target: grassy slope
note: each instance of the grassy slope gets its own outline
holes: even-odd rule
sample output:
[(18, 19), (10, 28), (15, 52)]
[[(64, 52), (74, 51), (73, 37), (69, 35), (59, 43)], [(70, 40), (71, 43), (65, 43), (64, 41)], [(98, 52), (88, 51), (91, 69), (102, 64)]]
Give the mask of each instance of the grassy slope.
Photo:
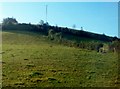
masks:
[(65, 46), (52, 43), (47, 40), (47, 37), (40, 35), (27, 32), (28, 34), (21, 33), (3, 32), (3, 52), (4, 50), (3, 57), (3, 87), (8, 86), (15, 86), (13, 87), (21, 86), (25, 86), (29, 87), (34, 86), (46, 87), (47, 86), (51, 87), (52, 86), (56, 86), (61, 87), (59, 86), (80, 87), (78, 86), (86, 87), (93, 86), (97, 87), (112, 86), (116, 86), (117, 72), (117, 54), (115, 53), (105, 53), (107, 54), (96, 53), (95, 51), (91, 51), (80, 49)]
[(2, 37), (1, 28), (0, 31), (0, 89), (2, 86), (2, 62), (1, 64), (2, 60), (2, 56), (1, 52), (2, 48)]

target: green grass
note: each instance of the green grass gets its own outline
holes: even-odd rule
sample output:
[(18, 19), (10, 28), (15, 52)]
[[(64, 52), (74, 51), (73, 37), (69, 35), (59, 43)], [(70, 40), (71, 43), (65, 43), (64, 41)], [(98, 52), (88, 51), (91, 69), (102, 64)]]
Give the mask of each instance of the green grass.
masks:
[(3, 32), (2, 35), (3, 43), (2, 48), (4, 52), (2, 55), (3, 63), (2, 67), (3, 69), (3, 87), (7, 86), (18, 87), (18, 86), (22, 87), (26, 86), (27, 87), (65, 87), (63, 86), (70, 87), (113, 87), (117, 86), (117, 83), (116, 83), (118, 75), (118, 66), (117, 61), (118, 63), (117, 53), (106, 53), (104, 54), (93, 51), (85, 50), (72, 47), (69, 47), (53, 43), (48, 40), (46, 36), (40, 35), (41, 34), (27, 32), (27, 34), (18, 33), (8, 32)]

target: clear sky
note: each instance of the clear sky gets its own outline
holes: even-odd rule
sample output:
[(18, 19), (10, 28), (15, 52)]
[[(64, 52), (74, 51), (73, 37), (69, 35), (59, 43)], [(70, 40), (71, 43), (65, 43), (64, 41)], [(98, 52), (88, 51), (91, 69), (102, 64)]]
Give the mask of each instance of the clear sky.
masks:
[(26, 2), (20, 3), (16, 2), (5, 2), (7, 3), (2, 3), (2, 15), (0, 19), (1, 22), (2, 20), (2, 18), (11, 17), (12, 17), (16, 18), (19, 23), (28, 23), (30, 22), (34, 24), (38, 24), (40, 20), (42, 20), (46, 21), (46, 5), (48, 5), (48, 15), (47, 20), (50, 25), (56, 25), (60, 26), (73, 28), (72, 27), (74, 23), (76, 25), (76, 29), (81, 29), (79, 28), (83, 27), (83, 30), (91, 32), (103, 34), (103, 33), (110, 36), (118, 36), (118, 3), (116, 2)]

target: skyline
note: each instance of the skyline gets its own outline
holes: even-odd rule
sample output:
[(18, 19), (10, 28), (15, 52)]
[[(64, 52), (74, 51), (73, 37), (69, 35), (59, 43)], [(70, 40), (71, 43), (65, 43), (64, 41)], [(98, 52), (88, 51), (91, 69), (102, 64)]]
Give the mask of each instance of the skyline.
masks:
[(48, 7), (48, 11), (47, 20), (50, 25), (72, 28), (72, 27), (75, 23), (76, 27), (76, 29), (80, 30), (82, 26), (83, 28), (83, 30), (100, 34), (104, 34), (103, 33), (109, 36), (117, 36), (118, 38), (118, 7), (117, 2), (73, 2), (75, 3), (67, 2), (30, 2), (22, 3), (9, 2), (5, 3), (2, 3), (2, 19), (0, 19), (1, 22), (3, 18), (10, 17), (14, 17), (20, 23), (26, 23), (37, 24), (42, 20), (46, 21), (46, 4)]

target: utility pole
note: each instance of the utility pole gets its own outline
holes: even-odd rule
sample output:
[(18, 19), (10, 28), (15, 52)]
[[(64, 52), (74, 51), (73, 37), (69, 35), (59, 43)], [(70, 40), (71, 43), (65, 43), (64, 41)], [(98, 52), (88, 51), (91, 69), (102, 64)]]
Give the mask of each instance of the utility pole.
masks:
[(47, 22), (47, 9), (48, 5), (46, 5), (46, 24)]

